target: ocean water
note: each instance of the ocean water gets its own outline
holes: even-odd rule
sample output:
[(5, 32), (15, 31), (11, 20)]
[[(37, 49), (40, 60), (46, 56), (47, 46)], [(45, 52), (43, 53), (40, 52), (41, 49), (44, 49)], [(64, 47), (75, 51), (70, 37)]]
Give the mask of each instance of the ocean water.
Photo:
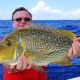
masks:
[[(74, 33), (78, 36), (80, 36), (80, 20), (33, 20), (33, 23), (45, 25), (49, 27), (53, 27), (63, 29), (68, 30)], [(0, 20), (0, 36), (3, 37), (5, 36), (13, 30), (12, 26), (12, 22), (9, 20)]]
[[(76, 77), (80, 76), (80, 56), (76, 57), (78, 58), (70, 59), (70, 61), (74, 64), (71, 66), (66, 66), (62, 67), (64, 66), (54, 65), (50, 64), (47, 66), (46, 67), (47, 72), (48, 80), (65, 80)], [(77, 37), (80, 37), (80, 20), (33, 20), (33, 23), (45, 25), (49, 27), (51, 27), (67, 30), (73, 32), (75, 34), (76, 34)], [(6, 35), (12, 31), (13, 31), (12, 24), (13, 23), (9, 20), (0, 20), (0, 38), (2, 38), (6, 36)], [(3, 72), (3, 68), (1, 64), (0, 69), (0, 80), (2, 80)]]

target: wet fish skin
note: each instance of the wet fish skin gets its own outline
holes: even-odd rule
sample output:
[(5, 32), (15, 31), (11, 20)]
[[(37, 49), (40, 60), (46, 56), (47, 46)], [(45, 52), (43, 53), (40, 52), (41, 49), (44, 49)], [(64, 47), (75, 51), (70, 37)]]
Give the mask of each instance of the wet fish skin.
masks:
[[(6, 37), (0, 44), (0, 63), (7, 63), (13, 65), (15, 65), (17, 62), (19, 57), (24, 55), (25, 57), (26, 55), (28, 63), (31, 62), (34, 64), (32, 65), (38, 66), (42, 66), (46, 65), (45, 66), (49, 64), (50, 63), (65, 65), (69, 65), (72, 64), (68, 61), (67, 54), (70, 47), (74, 38), (76, 38), (76, 36), (72, 33), (64, 30), (60, 30), (58, 29), (45, 27), (37, 25), (31, 25), (29, 26), (25, 26), (25, 28), (23, 29), (19, 29), (21, 30), (14, 31), (7, 36)], [(66, 63), (63, 63), (64, 62)]]

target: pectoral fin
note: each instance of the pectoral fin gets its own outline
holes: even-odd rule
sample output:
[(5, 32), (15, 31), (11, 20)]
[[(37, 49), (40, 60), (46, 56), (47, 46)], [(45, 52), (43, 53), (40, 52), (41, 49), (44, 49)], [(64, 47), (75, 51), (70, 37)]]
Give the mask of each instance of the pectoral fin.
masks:
[(47, 74), (46, 73), (45, 69), (41, 66), (33, 66), (34, 69), (43, 74)]
[(68, 60), (70, 59), (66, 58), (65, 59), (58, 61), (52, 62), (52, 64), (58, 64), (62, 66), (71, 66), (73, 64)]

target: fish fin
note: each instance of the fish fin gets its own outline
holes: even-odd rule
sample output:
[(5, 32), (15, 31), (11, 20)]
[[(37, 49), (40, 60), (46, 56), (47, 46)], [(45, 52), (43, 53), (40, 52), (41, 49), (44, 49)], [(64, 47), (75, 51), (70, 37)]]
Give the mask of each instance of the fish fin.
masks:
[(39, 72), (43, 74), (46, 74), (46, 71), (43, 67), (45, 66), (33, 66), (34, 69)]
[(63, 30), (62, 32), (65, 36), (66, 37), (72, 40), (74, 40), (76, 37), (77, 36), (73, 33), (69, 31)]
[(73, 64), (68, 60), (70, 59), (66, 58), (65, 59), (58, 61), (52, 62), (52, 64), (58, 64), (62, 66), (71, 66)]

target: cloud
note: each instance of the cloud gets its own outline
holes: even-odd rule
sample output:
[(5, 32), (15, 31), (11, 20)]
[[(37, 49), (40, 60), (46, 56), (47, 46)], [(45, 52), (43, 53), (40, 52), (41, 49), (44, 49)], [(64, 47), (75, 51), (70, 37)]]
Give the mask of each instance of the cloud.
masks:
[(0, 12), (0, 19), (3, 20), (11, 20), (11, 13), (7, 12), (6, 14), (2, 12)]
[(65, 12), (61, 10), (53, 8), (49, 7), (51, 6), (46, 5), (44, 1), (39, 1), (37, 5), (32, 8), (31, 8), (30, 12), (32, 13), (33, 17), (33, 19), (39, 20), (37, 19), (44, 20), (58, 20), (61, 19), (59, 20), (66, 19), (80, 19), (80, 9), (72, 11), (73, 12)]
[[(56, 19), (55, 15), (56, 16), (57, 16), (61, 15), (62, 12), (61, 11), (57, 9), (53, 9), (45, 4), (44, 1), (39, 1), (37, 5), (34, 7), (30, 9), (32, 10), (30, 10), (33, 15), (33, 20), (34, 18), (37, 19), (53, 19), (53, 17)], [(57, 14), (58, 15), (56, 15), (56, 14)]]
[(74, 11), (73, 10), (72, 15), (76, 18), (80, 18), (80, 9), (78, 9)]

